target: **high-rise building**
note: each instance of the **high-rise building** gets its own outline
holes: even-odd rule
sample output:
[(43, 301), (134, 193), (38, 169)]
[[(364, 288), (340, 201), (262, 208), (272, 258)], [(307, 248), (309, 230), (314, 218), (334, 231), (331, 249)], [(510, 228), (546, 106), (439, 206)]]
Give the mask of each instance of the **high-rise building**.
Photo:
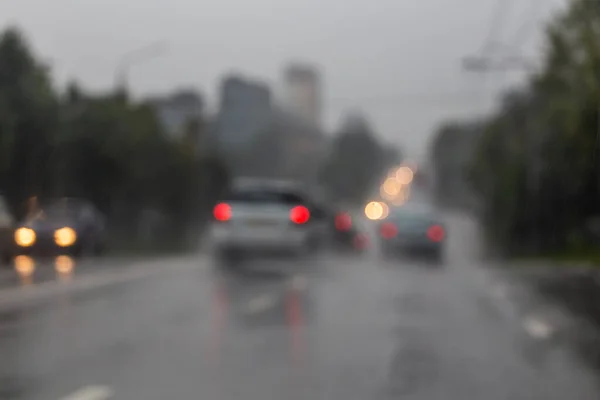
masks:
[(284, 73), (285, 97), (286, 107), (293, 113), (308, 122), (318, 127), (321, 125), (321, 85), (319, 73), (314, 67), (301, 64), (292, 64), (286, 68)]
[(247, 80), (237, 76), (229, 76), (222, 81), (220, 92), (220, 106), (216, 121), (217, 139), (220, 145), (230, 148), (245, 144), (268, 127), (271, 115), (271, 94), (269, 88), (264, 84)]

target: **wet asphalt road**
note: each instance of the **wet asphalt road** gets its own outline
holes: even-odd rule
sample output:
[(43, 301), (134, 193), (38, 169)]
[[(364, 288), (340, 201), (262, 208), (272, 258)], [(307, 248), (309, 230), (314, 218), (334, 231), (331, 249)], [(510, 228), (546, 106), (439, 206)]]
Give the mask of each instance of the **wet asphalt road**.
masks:
[(382, 260), (374, 250), (363, 256), (326, 254), (294, 263), (253, 262), (254, 274), (226, 275), (216, 272), (205, 255), (156, 259), (149, 261), (131, 259), (87, 261), (74, 267), (74, 277), (58, 279), (51, 263), (38, 265), (35, 277), (22, 286), (12, 273), (4, 272), (0, 278), (0, 399), (80, 400), (103, 399), (200, 399), (223, 400), (337, 399), (350, 400), (381, 399), (461, 400), (470, 399), (600, 399), (595, 374), (570, 352), (548, 323), (535, 319), (536, 302), (526, 295), (511, 296), (510, 281), (486, 268), (478, 258), (478, 233), (466, 217), (448, 216), (449, 246), (445, 265), (434, 265), (414, 259)]

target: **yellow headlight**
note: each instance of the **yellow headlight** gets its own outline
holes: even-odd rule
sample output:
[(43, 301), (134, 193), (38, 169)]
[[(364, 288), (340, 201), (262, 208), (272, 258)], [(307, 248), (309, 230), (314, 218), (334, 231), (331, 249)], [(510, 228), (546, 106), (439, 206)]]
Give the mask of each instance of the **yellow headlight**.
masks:
[(36, 236), (35, 231), (29, 228), (22, 227), (16, 230), (14, 237), (16, 244), (22, 247), (29, 247), (34, 244), (36, 240)]
[(68, 227), (64, 227), (55, 231), (54, 238), (57, 245), (61, 247), (67, 247), (73, 245), (77, 239), (77, 234), (73, 229)]

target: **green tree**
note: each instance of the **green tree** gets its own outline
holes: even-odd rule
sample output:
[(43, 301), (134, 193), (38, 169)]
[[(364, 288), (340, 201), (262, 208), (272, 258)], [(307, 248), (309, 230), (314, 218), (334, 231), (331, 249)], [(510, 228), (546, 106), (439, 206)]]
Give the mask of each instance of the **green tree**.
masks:
[(548, 26), (548, 39), (543, 68), (533, 76), (525, 90), (511, 93), (505, 97), (499, 112), (487, 121), (482, 139), (477, 142), (471, 170), (472, 182), (483, 199), (486, 225), (495, 238), (510, 252), (543, 252), (571, 248), (585, 239), (588, 222), (600, 213), (600, 168), (597, 136), (599, 131), (600, 89), (600, 13), (596, 2), (591, 0), (576, 0)]
[(118, 222), (120, 228), (135, 229), (147, 215), (162, 214), (174, 228), (168, 235), (176, 238), (186, 225), (201, 223), (200, 216), (205, 215), (219, 195), (228, 184), (229, 174), (219, 156), (203, 142), (204, 122), (201, 118), (189, 121), (181, 140), (173, 140), (166, 135), (156, 113), (156, 107), (150, 102), (135, 102), (123, 91), (92, 96), (75, 83), (70, 83), (64, 93), (57, 95), (53, 90), (47, 68), (35, 59), (22, 35), (17, 29), (11, 28), (0, 35), (0, 191), (5, 192), (13, 205), (22, 204), (27, 197), (74, 196), (89, 199), (108, 215), (110, 223)]
[(5, 191), (13, 205), (17, 204), (27, 197), (47, 191), (52, 183), (50, 159), (58, 126), (58, 102), (53, 91), (46, 66), (36, 60), (21, 32), (15, 28), (9, 28), (0, 35), (0, 155), (3, 159), (0, 163), (0, 185)]
[(391, 155), (388, 148), (383, 146), (377, 139), (366, 119), (361, 116), (353, 116), (348, 119), (336, 136), (333, 142), (330, 155), (323, 166), (320, 176), (320, 184), (327, 188), (328, 192), (338, 200), (361, 203), (369, 196), (378, 181), (394, 160), (397, 154)]

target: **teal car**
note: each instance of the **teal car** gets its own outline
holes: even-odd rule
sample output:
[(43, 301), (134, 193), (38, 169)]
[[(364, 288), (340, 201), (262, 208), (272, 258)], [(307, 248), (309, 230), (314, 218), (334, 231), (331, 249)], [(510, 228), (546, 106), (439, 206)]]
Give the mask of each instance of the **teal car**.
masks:
[(430, 256), (439, 261), (443, 260), (445, 251), (447, 236), (446, 227), (441, 217), (431, 208), (420, 206), (411, 206), (406, 205), (390, 211), (389, 215), (379, 223), (379, 235), (381, 243), (381, 249), (384, 255), (395, 255), (403, 253), (418, 253)]

